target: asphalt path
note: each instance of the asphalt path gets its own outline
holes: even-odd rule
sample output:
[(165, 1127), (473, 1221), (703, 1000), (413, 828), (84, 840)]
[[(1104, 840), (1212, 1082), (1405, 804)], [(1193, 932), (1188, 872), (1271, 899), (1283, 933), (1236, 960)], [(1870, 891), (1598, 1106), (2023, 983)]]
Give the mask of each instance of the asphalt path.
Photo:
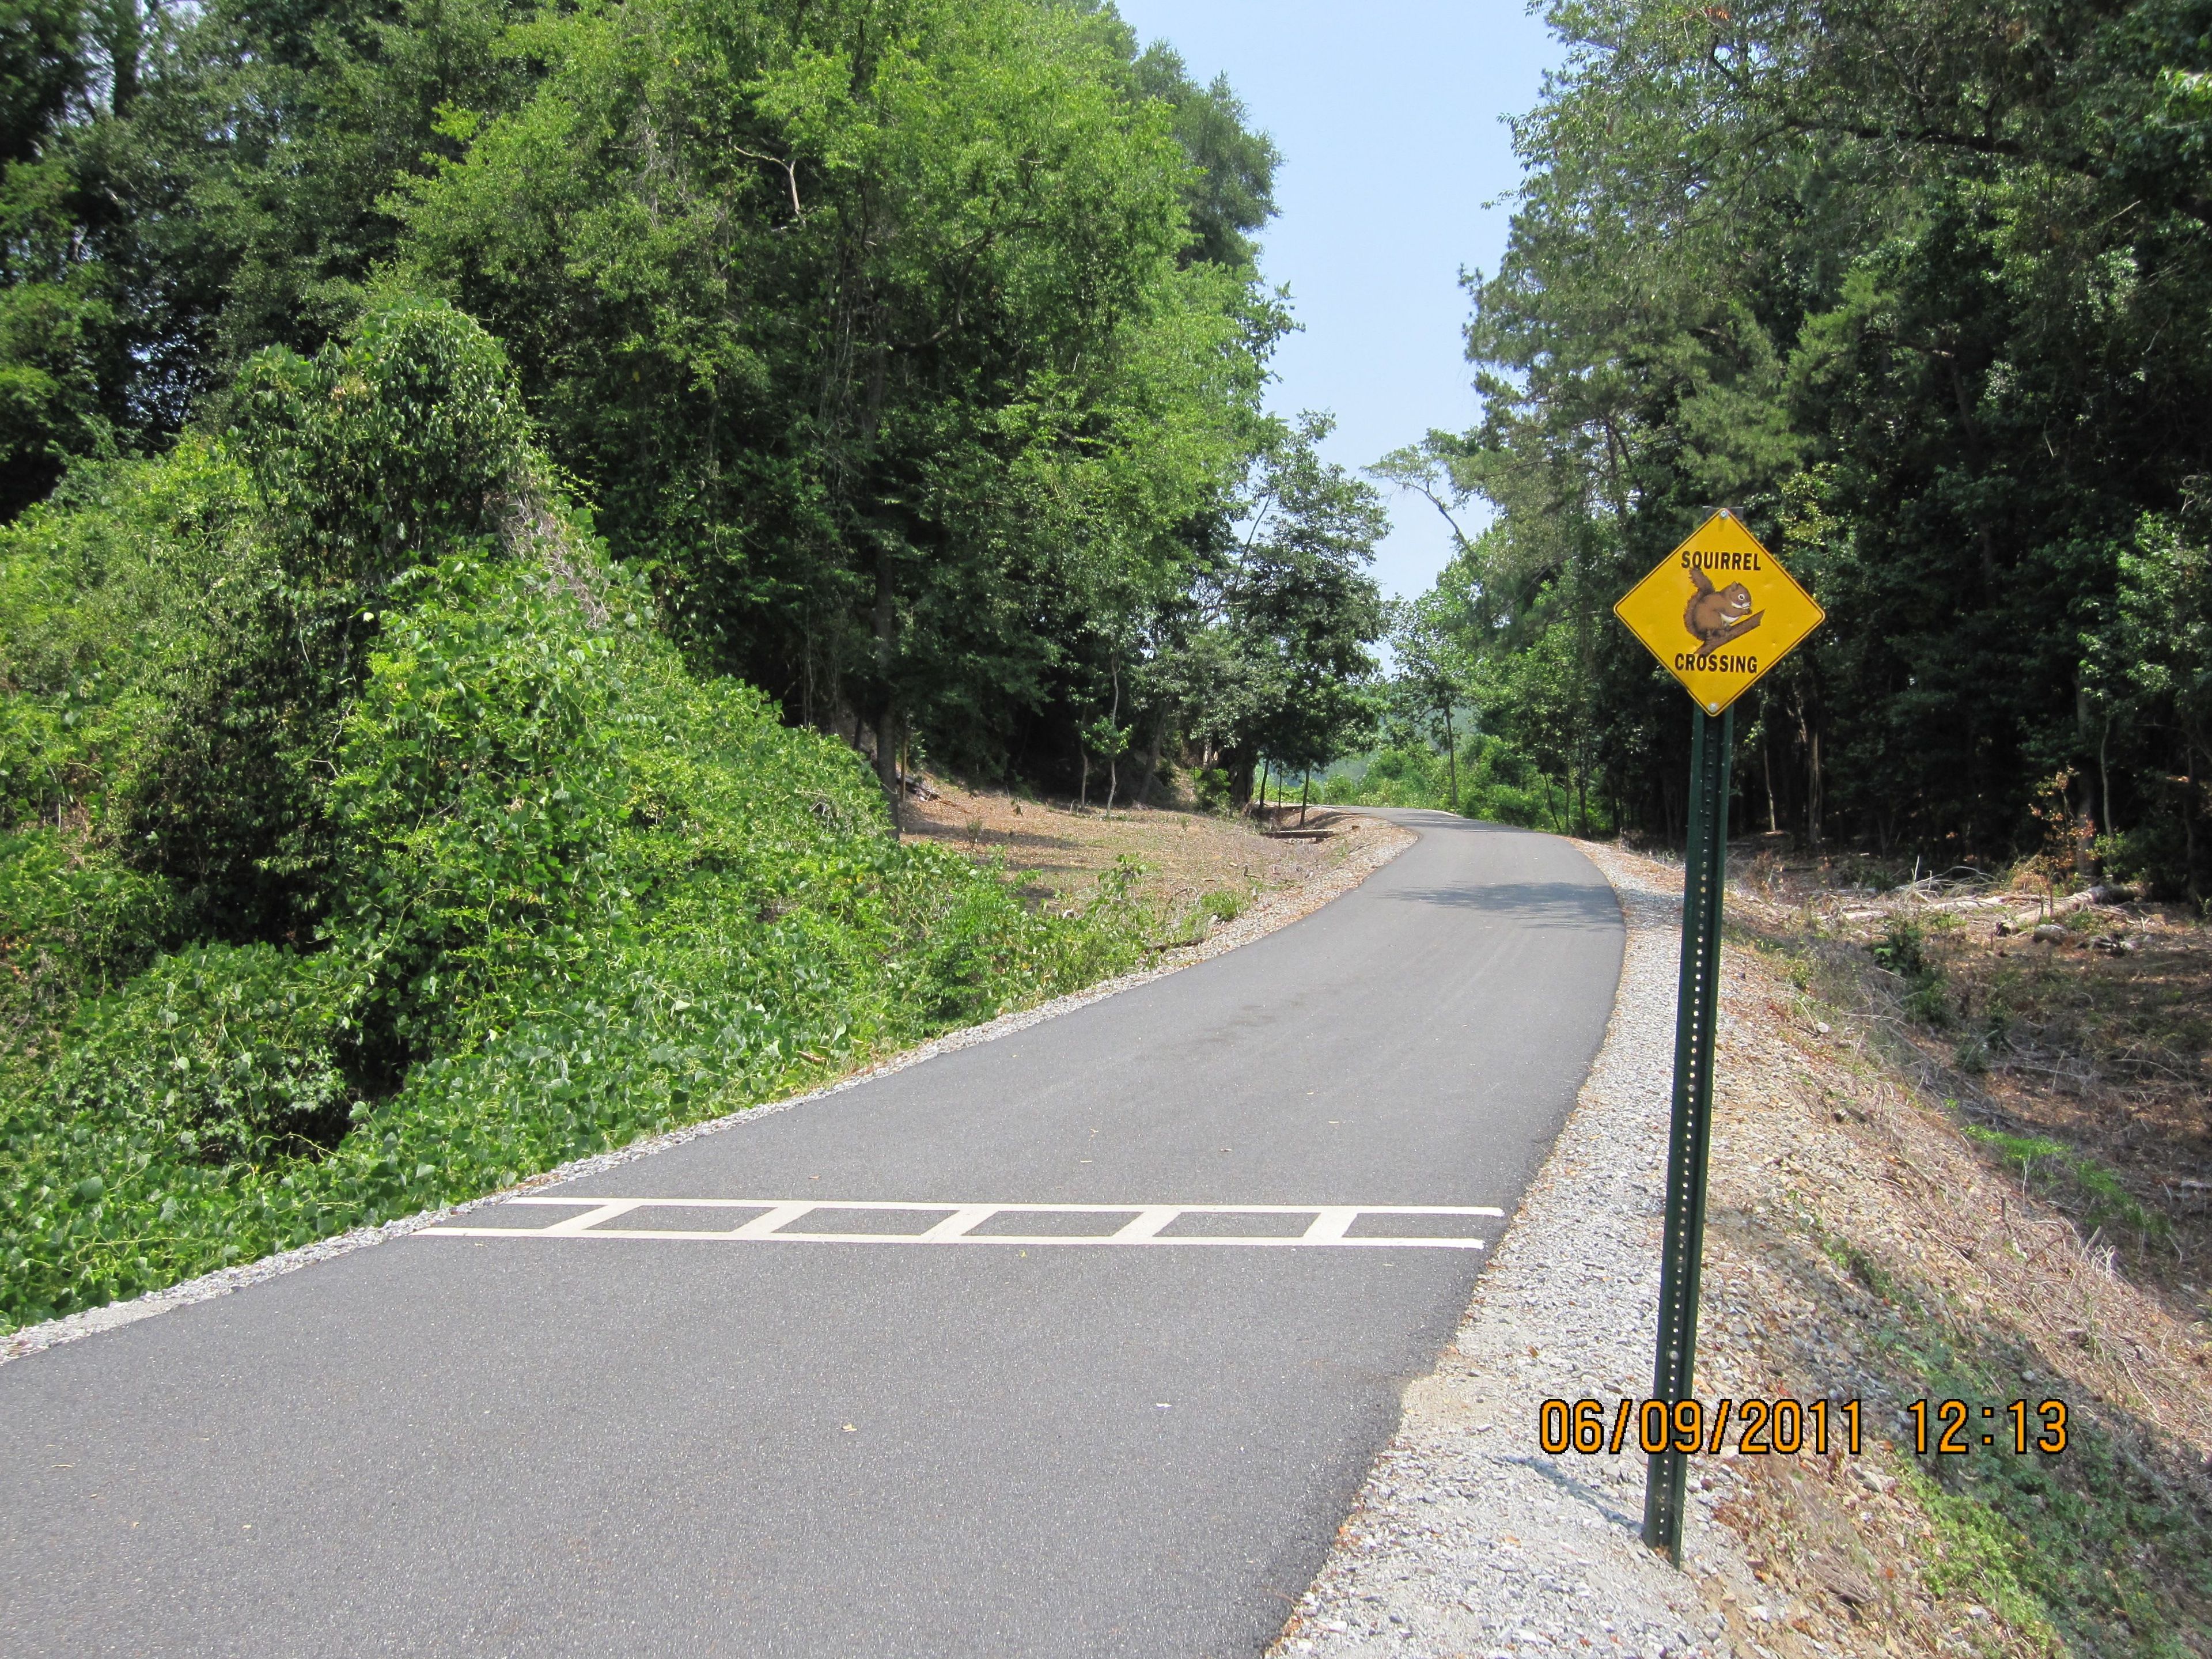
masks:
[[(1374, 1213), (1395, 1206), (1513, 1211), (1601, 1040), (1623, 949), (1620, 910), (1600, 874), (1564, 841), (1413, 811), (1419, 843), (1316, 915), (1238, 951), (1014, 1033), (552, 1189), (552, 1197), (677, 1200), (635, 1208), (507, 1205), (461, 1219), (520, 1234), (567, 1223), (570, 1237), (410, 1236), (0, 1366), (0, 1650), (10, 1655), (873, 1656), (1252, 1656), (1267, 1647), (1312, 1575), (1398, 1413), (1400, 1392), (1447, 1341), (1502, 1220)], [(988, 1212), (1018, 1203), (1111, 1208)], [(765, 1225), (811, 1238), (732, 1237)], [(840, 1200), (932, 1207), (836, 1210)]]

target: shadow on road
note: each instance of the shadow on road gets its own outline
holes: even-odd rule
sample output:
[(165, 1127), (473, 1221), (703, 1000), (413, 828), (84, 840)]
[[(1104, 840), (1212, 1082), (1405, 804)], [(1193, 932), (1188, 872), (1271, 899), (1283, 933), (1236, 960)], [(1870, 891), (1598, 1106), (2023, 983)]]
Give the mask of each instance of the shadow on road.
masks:
[(1620, 926), (1620, 907), (1609, 888), (1559, 882), (1549, 882), (1398, 889), (1387, 895), (1391, 900), (1493, 914), (1544, 928), (1601, 928), (1616, 931)]

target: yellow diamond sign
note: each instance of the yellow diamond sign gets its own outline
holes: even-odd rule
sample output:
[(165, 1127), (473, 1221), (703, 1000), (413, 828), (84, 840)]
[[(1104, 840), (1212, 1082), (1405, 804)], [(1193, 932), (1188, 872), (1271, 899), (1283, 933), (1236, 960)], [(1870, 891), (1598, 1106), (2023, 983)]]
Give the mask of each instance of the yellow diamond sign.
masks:
[(1721, 508), (1615, 605), (1615, 614), (1709, 714), (1718, 714), (1803, 641), (1826, 617), (1823, 610), (1729, 510)]

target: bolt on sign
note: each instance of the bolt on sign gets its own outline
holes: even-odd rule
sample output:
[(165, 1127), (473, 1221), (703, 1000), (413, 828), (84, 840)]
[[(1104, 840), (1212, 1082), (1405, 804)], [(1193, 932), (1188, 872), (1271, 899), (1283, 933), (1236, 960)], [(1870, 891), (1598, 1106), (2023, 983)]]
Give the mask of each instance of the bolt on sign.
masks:
[(1825, 620), (1824, 611), (1728, 508), (1718, 509), (1615, 605), (1615, 614), (1710, 715), (1723, 712)]

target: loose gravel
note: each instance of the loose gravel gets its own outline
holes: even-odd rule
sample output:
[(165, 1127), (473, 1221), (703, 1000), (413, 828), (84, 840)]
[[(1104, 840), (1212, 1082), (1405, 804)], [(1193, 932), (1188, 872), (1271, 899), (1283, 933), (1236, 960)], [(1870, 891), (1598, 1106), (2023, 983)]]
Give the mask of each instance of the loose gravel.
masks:
[(1668, 1132), (1680, 908), (1680, 873), (1602, 846), (1582, 845), (1618, 892), (1628, 930), (1622, 976), (1607, 1038), (1575, 1108), (1478, 1288), (1453, 1345), (1435, 1370), (1407, 1389), (1400, 1432), (1377, 1462), (1328, 1560), (1272, 1653), (1336, 1659), (1581, 1652), (1687, 1658), (1737, 1652), (1720, 1612), (1723, 1594), (1762, 1617), (1758, 1583), (1711, 1512), (1736, 1484), (1726, 1468), (1698, 1468), (1686, 1528), (1686, 1574), (1640, 1544), (1645, 1459), (1640, 1455), (1546, 1456), (1538, 1445), (1536, 1412), (1542, 1399), (1644, 1397), (1650, 1389)]

